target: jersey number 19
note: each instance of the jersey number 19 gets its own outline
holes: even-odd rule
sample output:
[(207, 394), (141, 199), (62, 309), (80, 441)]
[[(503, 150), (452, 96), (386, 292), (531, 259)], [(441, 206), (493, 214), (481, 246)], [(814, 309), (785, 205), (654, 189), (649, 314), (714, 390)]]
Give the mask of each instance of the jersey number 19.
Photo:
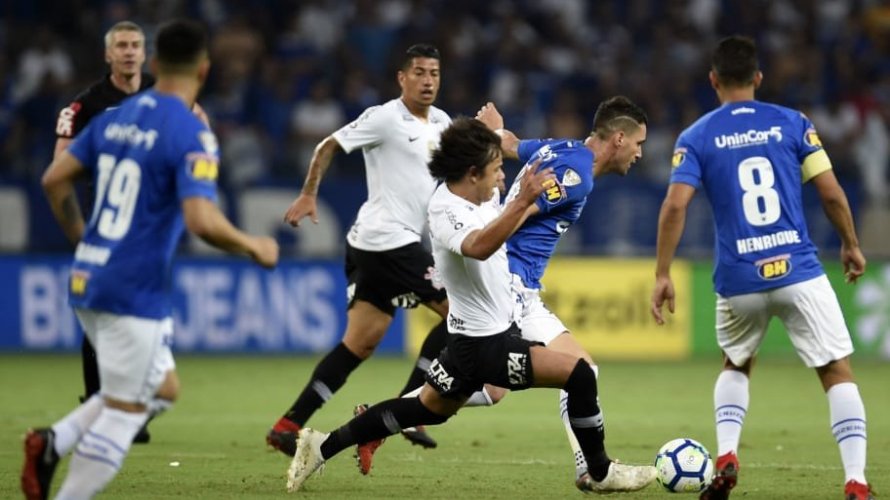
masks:
[(118, 162), (114, 156), (109, 154), (100, 154), (98, 158), (98, 175), (95, 208), (90, 222), (91, 226), (98, 218), (97, 232), (103, 237), (112, 240), (119, 240), (127, 233), (131, 225), (141, 184), (141, 170), (139, 165), (133, 160), (126, 158)]

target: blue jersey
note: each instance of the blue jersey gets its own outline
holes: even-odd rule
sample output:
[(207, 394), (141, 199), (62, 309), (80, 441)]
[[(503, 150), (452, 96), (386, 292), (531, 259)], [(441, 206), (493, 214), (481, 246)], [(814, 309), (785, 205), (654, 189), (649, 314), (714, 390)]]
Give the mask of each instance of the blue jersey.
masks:
[(812, 123), (800, 112), (780, 106), (756, 101), (746, 101), (726, 104), (702, 117), (679, 136), (673, 158), (672, 183), (684, 183), (704, 190), (713, 210), (716, 229), (714, 281), (716, 291), (724, 297), (782, 287), (807, 280), (824, 274), (815, 247), (809, 238), (801, 199), (802, 165), (807, 156), (823, 149)]
[(120, 314), (159, 319), (171, 315), (169, 292), (172, 255), (185, 227), (180, 203), (188, 197), (202, 197), (215, 200), (218, 157), (216, 138), (179, 98), (149, 90), (123, 101), (120, 106), (97, 116), (68, 149), (92, 175), (96, 186), (94, 209), (82, 239), (77, 248), (71, 272), (69, 301), (72, 306)]
[(560, 238), (580, 216), (588, 195), (594, 187), (593, 170), (594, 154), (579, 140), (525, 140), (520, 142), (518, 149), (519, 160), (526, 164), (516, 177), (505, 200), (509, 201), (517, 196), (521, 179), (529, 166), (541, 158), (540, 168), (551, 167), (556, 178), (535, 202), (540, 212), (526, 220), (522, 225), (507, 241), (508, 260), (511, 273), (519, 275), (526, 287), (534, 289), (541, 289), (540, 280)]

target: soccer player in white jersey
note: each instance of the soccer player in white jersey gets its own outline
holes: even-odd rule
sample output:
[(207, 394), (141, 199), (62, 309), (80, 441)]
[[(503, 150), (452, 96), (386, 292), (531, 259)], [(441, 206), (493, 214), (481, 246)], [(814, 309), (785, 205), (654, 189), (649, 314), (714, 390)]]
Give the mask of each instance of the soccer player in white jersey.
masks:
[[(299, 396), (267, 434), (267, 443), (291, 457), (295, 450), (297, 433), (317, 410), (341, 388), (350, 374), (373, 353), (386, 332), (398, 307), (413, 308), (423, 304), (444, 318), (427, 336), (416, 364), (401, 394), (421, 386), (429, 363), (444, 346), (447, 332), (444, 322), (449, 307), (445, 291), (436, 280), (432, 256), (421, 244), (427, 205), (435, 187), (426, 165), (441, 133), (452, 122), (447, 114), (433, 105), (440, 86), (440, 59), (438, 49), (428, 45), (414, 45), (408, 49), (397, 77), (402, 93), (400, 97), (365, 110), (359, 118), (325, 138), (316, 147), (302, 191), (286, 212), (285, 220), (296, 227), (306, 216), (317, 224), (316, 199), (320, 181), (336, 152), (361, 149), (364, 157), (369, 194), (347, 236), (345, 269), (348, 281), (348, 302), (347, 325), (341, 342), (320, 361)], [(437, 445), (422, 429), (406, 429), (402, 434), (414, 443), (430, 448)], [(370, 443), (359, 451), (361, 472), (369, 472), (371, 455), (380, 443)]]
[(859, 500), (872, 498), (865, 476), (866, 454), (866, 425), (864, 405), (854, 380), (849, 357), (854, 350), (839, 303), (817, 257), (817, 249), (808, 236), (801, 198), (801, 183), (810, 182), (816, 189), (826, 214), (842, 240), (841, 259), (848, 282), (855, 282), (865, 270), (866, 260), (860, 250), (848, 202), (831, 169), (831, 163), (810, 120), (798, 111), (755, 100), (755, 92), (762, 80), (754, 42), (750, 38), (735, 36), (722, 40), (714, 51), (709, 79), (722, 105), (680, 133), (674, 154), (671, 182), (659, 216), (656, 277), (651, 309), (656, 322), (663, 324), (662, 306), (666, 303), (673, 313), (675, 294), (669, 269), (683, 230), (687, 207), (696, 190), (702, 187), (714, 211), (716, 230), (714, 285), (717, 293), (717, 340), (724, 354), (724, 367), (715, 384), (714, 399), (718, 449), (715, 478), (701, 499), (727, 499), (739, 475), (738, 445), (749, 402), (749, 374), (771, 317), (779, 317), (801, 359), (818, 374), (829, 401), (831, 430), (838, 444), (845, 475), (844, 499)]
[(309, 428), (301, 429), (296, 453), (288, 472), (288, 490), (294, 491), (328, 459), (353, 444), (377, 440), (414, 425), (443, 423), (486, 383), (515, 390), (537, 387), (563, 388), (570, 394), (568, 411), (574, 432), (591, 467), (603, 468), (607, 473), (599, 482), (587, 477), (593, 491), (632, 491), (646, 486), (655, 478), (655, 469), (650, 466), (630, 466), (610, 461), (605, 450), (602, 435), (597, 429), (598, 410), (596, 379), (587, 362), (577, 356), (552, 350), (522, 337), (515, 323), (519, 313), (513, 292), (505, 242), (527, 216), (529, 209), (554, 179), (552, 169), (532, 167), (521, 179), (517, 196), (501, 210), (492, 200), (504, 178), (499, 136), (477, 120), (459, 118), (442, 135), (440, 148), (434, 152), (429, 168), (433, 176), (442, 181), (429, 203), (429, 223), (434, 258), (446, 287), (451, 305), (448, 315), (448, 343), (427, 371), (425, 384), (418, 397), (390, 399), (371, 407), (329, 435)]
[[(519, 182), (535, 161), (554, 169), (555, 178), (551, 186), (529, 207), (526, 220), (507, 243), (507, 251), (514, 287), (521, 300), (522, 308), (521, 330), (524, 338), (542, 343), (549, 348), (583, 358), (598, 378), (598, 370), (589, 353), (579, 344), (559, 318), (548, 309), (540, 297), (541, 279), (559, 240), (579, 218), (599, 176), (609, 174), (626, 175), (632, 164), (642, 156), (642, 147), (647, 135), (647, 118), (644, 111), (626, 97), (616, 96), (602, 102), (596, 110), (591, 134), (583, 141), (570, 139), (520, 140), (510, 130), (504, 130), (504, 119), (492, 103), (485, 104), (477, 114), (479, 119), (502, 136), (502, 150), (505, 157), (519, 160), (526, 165), (518, 175), (506, 198), (508, 202), (517, 195)], [(559, 407), (575, 460), (576, 486), (583, 490), (592, 484), (587, 478), (589, 467), (572, 429), (567, 410), (569, 397), (566, 391), (560, 391)], [(602, 414), (597, 414), (601, 433), (604, 425)]]
[[(27, 499), (47, 499), (52, 477), (60, 457), (73, 452), (68, 472), (56, 499), (91, 499), (111, 481), (123, 464), (134, 436), (150, 415), (171, 407), (178, 394), (179, 384), (170, 347), (172, 340), (170, 277), (173, 253), (185, 227), (210, 243), (229, 252), (248, 255), (264, 267), (274, 267), (278, 258), (278, 246), (273, 238), (249, 236), (232, 226), (215, 205), (218, 149), (214, 134), (190, 110), (209, 70), (206, 33), (201, 25), (188, 21), (173, 21), (158, 30), (153, 68), (158, 78), (154, 88), (124, 101), (118, 107), (94, 118), (68, 149), (55, 159), (43, 177), (43, 185), (56, 220), (77, 248), (71, 270), (69, 301), (97, 352), (101, 390), (50, 428), (28, 430), (24, 445), (25, 460), (20, 484)], [(83, 173), (94, 174), (97, 194), (89, 223), (84, 223), (74, 190), (74, 180)]]

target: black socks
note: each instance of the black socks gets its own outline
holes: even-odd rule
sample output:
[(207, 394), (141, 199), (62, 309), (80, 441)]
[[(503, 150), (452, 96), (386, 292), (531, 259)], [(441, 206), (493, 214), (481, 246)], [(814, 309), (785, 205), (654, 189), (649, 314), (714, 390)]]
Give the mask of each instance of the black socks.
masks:
[(302, 427), (315, 412), (338, 390), (342, 387), (351, 372), (357, 368), (363, 360), (354, 354), (341, 342), (326, 356), (317, 365), (309, 382), (293, 405), (285, 414), (286, 418), (296, 423)]

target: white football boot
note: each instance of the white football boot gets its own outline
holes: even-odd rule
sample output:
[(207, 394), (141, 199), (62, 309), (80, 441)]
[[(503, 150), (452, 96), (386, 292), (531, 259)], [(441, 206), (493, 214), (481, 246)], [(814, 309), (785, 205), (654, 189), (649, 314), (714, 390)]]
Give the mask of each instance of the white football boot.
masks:
[(628, 465), (613, 461), (610, 465), (607, 476), (601, 481), (594, 481), (589, 473), (585, 473), (576, 480), (576, 487), (583, 492), (603, 493), (636, 491), (646, 487), (656, 479), (657, 472), (655, 467), (648, 465)]
[(314, 430), (310, 428), (305, 428), (299, 431), (296, 451), (287, 472), (287, 491), (292, 493), (297, 491), (308, 478), (317, 470), (322, 470), (325, 462), (320, 449), (321, 445), (327, 438), (329, 434)]

